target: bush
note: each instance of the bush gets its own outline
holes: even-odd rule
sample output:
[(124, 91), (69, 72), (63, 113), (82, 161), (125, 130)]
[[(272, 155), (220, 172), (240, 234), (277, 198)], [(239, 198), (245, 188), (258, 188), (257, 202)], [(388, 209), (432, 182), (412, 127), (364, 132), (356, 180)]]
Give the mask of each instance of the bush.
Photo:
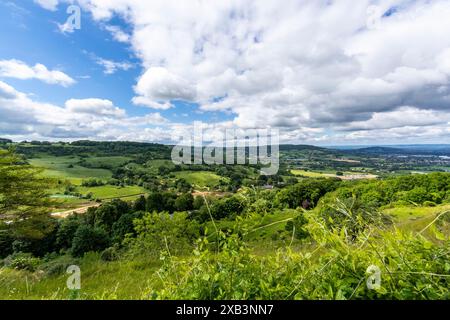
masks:
[(119, 252), (117, 248), (115, 247), (109, 247), (102, 252), (100, 256), (101, 260), (108, 262), (113, 261), (115, 261), (119, 259)]
[(136, 254), (143, 252), (152, 255), (159, 255), (161, 250), (170, 250), (171, 254), (177, 254), (184, 253), (192, 248), (194, 241), (199, 237), (200, 229), (199, 224), (195, 221), (188, 221), (186, 213), (176, 213), (171, 216), (167, 213), (148, 213), (141, 219), (135, 220), (135, 228), (137, 235), (136, 239), (128, 239), (128, 244)]
[[(222, 233), (219, 240), (221, 251), (211, 252), (209, 243), (206, 237), (201, 240), (191, 259), (178, 258), (162, 253), (163, 265), (157, 274), (165, 285), (159, 289), (149, 288), (145, 291), (145, 297), (151, 296), (157, 299), (228, 300), (250, 300), (267, 299), (280, 300), (301, 299), (315, 300), (344, 299), (366, 300), (383, 299), (441, 299), (445, 300), (449, 298), (447, 275), (449, 270), (450, 253), (447, 248), (441, 247), (413, 234), (379, 230), (352, 243), (347, 241), (346, 235), (336, 230), (328, 230), (319, 219), (311, 217), (306, 230), (310, 233), (313, 246), (298, 252), (289, 249), (279, 250), (276, 254), (263, 256), (252, 254), (243, 241), (235, 234), (226, 236)], [(369, 289), (365, 284), (371, 274), (367, 271), (369, 266), (379, 267), (381, 271), (381, 282), (379, 288)]]
[(26, 270), (32, 272), (36, 270), (40, 263), (40, 259), (34, 257), (29, 253), (24, 253), (20, 252), (11, 255), (4, 259), (4, 265), (11, 268), (19, 270)]
[(51, 259), (51, 258), (46, 262), (45, 262), (40, 266), (40, 270), (44, 271), (46, 275), (51, 276), (57, 276), (65, 273), (68, 267), (72, 265), (76, 265), (77, 261), (73, 258), (67, 255), (67, 256), (56, 257), (56, 258)]
[(307, 238), (309, 235), (308, 231), (304, 228), (308, 223), (308, 221), (302, 212), (299, 215), (292, 220), (287, 222), (285, 228), (285, 230), (292, 234), (293, 231), (294, 233), (295, 238), (299, 240)]

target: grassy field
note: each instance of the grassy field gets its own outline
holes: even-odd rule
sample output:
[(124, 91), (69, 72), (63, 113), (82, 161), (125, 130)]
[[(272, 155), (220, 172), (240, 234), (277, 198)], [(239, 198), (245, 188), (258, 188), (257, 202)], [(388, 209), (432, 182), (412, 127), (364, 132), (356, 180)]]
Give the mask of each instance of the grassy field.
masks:
[(118, 299), (122, 298), (129, 299), (148, 299), (151, 297), (143, 295), (144, 290), (148, 287), (160, 286), (161, 284), (150, 282), (151, 275), (156, 271), (160, 265), (159, 259), (138, 259), (131, 261), (104, 262), (100, 259), (99, 254), (91, 253), (80, 259), (75, 259), (68, 257), (62, 257), (61, 261), (68, 265), (74, 264), (79, 266), (81, 271), (81, 280), (82, 290), (76, 295), (67, 288), (66, 283), (69, 275), (64, 273), (53, 276), (46, 276), (28, 272), (4, 268), (0, 268), (0, 300), (11, 299), (25, 299), (29, 300), (52, 299), (62, 300), (73, 299)]
[(85, 159), (86, 164), (90, 167), (95, 168), (117, 168), (133, 159), (131, 157), (121, 156), (109, 156), (107, 157), (90, 157)]
[(212, 188), (217, 186), (221, 180), (227, 181), (228, 179), (219, 176), (211, 172), (203, 171), (183, 171), (181, 172), (176, 172), (175, 174), (176, 178), (181, 179), (185, 179), (189, 183), (193, 185), (197, 188)]
[(318, 172), (302, 170), (291, 170), (291, 173), (297, 176), (300, 176), (312, 178), (339, 178), (345, 180), (349, 180), (370, 179), (374, 179), (378, 177), (375, 175), (365, 173), (361, 172), (357, 172), (349, 171), (343, 172), (343, 175), (339, 176), (334, 172)]
[[(120, 198), (130, 196), (134, 196), (138, 194), (142, 194), (146, 192), (144, 188), (137, 186), (128, 186), (122, 187), (107, 185), (103, 186), (95, 187), (78, 187), (79, 192), (85, 195), (92, 192), (94, 200), (96, 199)], [(131, 200), (133, 199), (128, 199)]]
[(49, 177), (65, 180), (69, 180), (72, 184), (80, 185), (83, 179), (93, 178), (102, 179), (107, 179), (111, 178), (112, 174), (111, 170), (90, 168), (83, 167), (77, 164), (81, 159), (78, 157), (70, 156), (56, 157), (47, 156), (45, 157), (30, 159), (30, 164), (45, 169), (44, 174)]
[[(48, 275), (44, 273), (15, 270), (7, 268), (0, 268), (0, 299), (139, 299), (151, 300), (153, 290), (162, 288), (163, 284), (155, 274), (161, 266), (162, 261), (157, 258), (146, 257), (108, 262), (102, 261), (98, 253), (88, 253), (82, 258), (76, 259), (65, 255), (52, 262), (54, 266), (60, 264), (64, 271), (67, 265), (80, 265), (82, 289), (77, 294), (67, 289), (66, 282), (69, 276), (62, 271), (54, 275)], [(290, 237), (284, 229), (287, 220), (296, 216), (295, 210), (288, 210), (279, 212), (261, 217), (255, 216), (252, 220), (253, 229), (245, 237), (255, 255), (263, 256), (277, 252), (270, 244), (273, 235), (283, 236), (286, 240), (277, 244), (287, 246), (294, 250), (305, 250), (301, 243), (295, 241), (291, 244)], [(385, 209), (385, 213), (391, 214), (395, 219), (397, 228), (407, 228), (414, 232), (418, 232), (432, 221), (437, 214), (450, 209), (450, 205), (443, 205), (435, 207), (398, 207)], [(232, 221), (221, 221), (217, 226), (222, 230), (233, 226)], [(427, 238), (430, 234), (424, 233)], [(215, 229), (211, 225), (211, 230)]]
[(330, 177), (330, 174), (309, 171), (303, 170), (291, 170), (291, 173), (297, 176), (303, 176), (313, 178), (317, 178)]
[(163, 166), (171, 169), (175, 168), (175, 167), (174, 163), (170, 160), (149, 160), (145, 165), (145, 170), (155, 175), (158, 175), (159, 173), (159, 168)]
[[(406, 206), (387, 209), (384, 210), (384, 213), (388, 214), (394, 218), (394, 222), (397, 227), (401, 229), (415, 232), (419, 232), (431, 224), (438, 215), (445, 212), (450, 212), (450, 204), (447, 204), (434, 207), (412, 207)], [(431, 239), (435, 238), (434, 232), (436, 231), (434, 226), (430, 226), (430, 228), (424, 231), (424, 235)], [(447, 233), (448, 235), (450, 230), (448, 230)], [(447, 213), (448, 216), (450, 213)]]

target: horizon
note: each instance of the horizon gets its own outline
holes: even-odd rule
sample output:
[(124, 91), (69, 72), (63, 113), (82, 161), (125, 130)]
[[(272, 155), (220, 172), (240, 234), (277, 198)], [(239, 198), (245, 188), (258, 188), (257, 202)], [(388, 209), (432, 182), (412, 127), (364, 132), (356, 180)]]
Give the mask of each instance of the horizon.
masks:
[[(450, 146), (450, 144), (440, 143), (419, 143), (397, 144), (374, 144), (370, 145), (364, 144), (342, 145), (324, 145), (301, 143), (294, 144), (292, 143), (280, 143), (279, 146), (287, 146), (291, 145), (294, 146), (310, 146), (324, 148), (360, 148), (383, 147), (396, 147), (400, 146), (405, 147), (412, 146)], [(13, 143), (30, 143), (34, 141), (41, 142), (48, 142), (53, 144), (62, 143), (70, 143), (84, 141), (95, 142), (108, 143), (113, 142), (122, 142), (126, 143), (128, 142), (133, 143), (152, 144), (156, 144), (170, 146), (174, 146), (174, 144), (162, 142), (143, 141), (121, 140), (92, 140), (88, 139), (86, 140), (58, 141), (56, 140), (52, 141), (46, 140), (28, 140), (16, 141), (12, 140)], [(0, 139), (11, 140), (6, 138), (0, 137)]]

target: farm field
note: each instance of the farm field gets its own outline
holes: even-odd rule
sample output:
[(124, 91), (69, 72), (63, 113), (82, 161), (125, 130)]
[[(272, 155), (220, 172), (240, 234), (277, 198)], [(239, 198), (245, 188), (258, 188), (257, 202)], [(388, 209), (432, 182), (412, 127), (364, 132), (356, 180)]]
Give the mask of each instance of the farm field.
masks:
[(45, 169), (44, 175), (53, 178), (67, 180), (76, 185), (80, 185), (83, 179), (93, 178), (102, 179), (107, 179), (111, 178), (112, 174), (111, 170), (95, 168), (89, 168), (78, 165), (81, 158), (74, 156), (63, 156), (59, 157), (47, 156), (45, 157), (29, 159), (31, 165)]
[(127, 200), (133, 200), (141, 194), (145, 194), (147, 192), (144, 188), (137, 186), (126, 186), (122, 187), (118, 186), (104, 185), (106, 186), (90, 187), (78, 187), (79, 192), (85, 195), (92, 192), (92, 198), (101, 200), (105, 199), (118, 198), (123, 198), (127, 197)]
[(340, 176), (335, 173), (320, 172), (301, 170), (291, 170), (291, 173), (295, 175), (296, 176), (302, 176), (312, 178), (339, 178), (343, 180), (350, 180), (369, 179), (373, 179), (377, 178), (377, 176), (372, 174), (353, 172), (343, 172), (343, 175), (340, 175)]
[(183, 171), (181, 172), (175, 172), (174, 174), (177, 179), (185, 179), (189, 183), (196, 187), (201, 189), (206, 188), (212, 188), (218, 186), (221, 180), (224, 181), (228, 181), (229, 179), (221, 177), (216, 174), (210, 172), (204, 171)]

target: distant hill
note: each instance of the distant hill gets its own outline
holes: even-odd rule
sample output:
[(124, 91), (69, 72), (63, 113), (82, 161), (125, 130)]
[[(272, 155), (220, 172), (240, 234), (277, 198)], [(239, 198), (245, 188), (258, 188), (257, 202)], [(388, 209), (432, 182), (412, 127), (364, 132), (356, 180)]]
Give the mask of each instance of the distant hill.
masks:
[(357, 149), (353, 147), (350, 149), (339, 148), (340, 151), (343, 151), (348, 154), (376, 155), (417, 155), (415, 156), (424, 155), (446, 156), (450, 155), (450, 145), (433, 145), (405, 145), (383, 146), (379, 146), (363, 147)]
[(310, 145), (300, 145), (286, 144), (282, 144), (284, 145), (280, 145), (280, 151), (318, 151), (327, 152), (331, 151), (331, 149)]
[(0, 138), (0, 144), (8, 144), (13, 142), (12, 140), (8, 139)]

